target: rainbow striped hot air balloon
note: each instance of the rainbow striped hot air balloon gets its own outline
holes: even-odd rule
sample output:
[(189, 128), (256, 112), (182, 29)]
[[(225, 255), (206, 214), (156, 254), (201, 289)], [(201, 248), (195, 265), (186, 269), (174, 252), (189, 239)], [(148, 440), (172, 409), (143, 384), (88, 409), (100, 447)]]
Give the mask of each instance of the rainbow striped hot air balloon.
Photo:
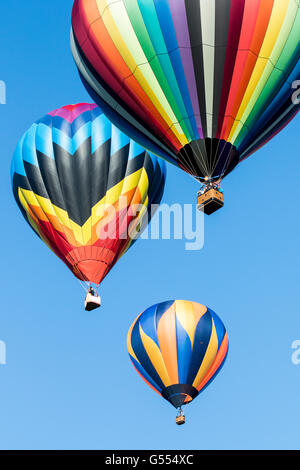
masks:
[(150, 154), (116, 128), (96, 105), (82, 103), (61, 108), (49, 113), (32, 125), (19, 142), (12, 161), (11, 172), (13, 192), (17, 203), (25, 219), (37, 234), (68, 267), (77, 278), (88, 283), (99, 285), (118, 260), (131, 246), (137, 235), (136, 228), (149, 220), (151, 216), (150, 205), (159, 203), (163, 194), (165, 178), (165, 166), (161, 160)]
[(202, 392), (218, 373), (224, 363), (228, 350), (228, 337), (224, 325), (219, 317), (210, 309), (196, 302), (181, 300), (172, 300), (153, 305), (140, 314), (130, 328), (127, 339), (127, 346), (130, 358), (135, 368), (139, 374), (149, 386), (174, 406), (179, 409), (178, 424), (183, 424), (184, 418), (181, 407), (190, 402)]
[(218, 182), (241, 162), (276, 135), (299, 111), (299, 101), (292, 102), (293, 84), (300, 79), (300, 0), (76, 0), (73, 9), (71, 43), (74, 58), (86, 89), (114, 123), (146, 148), (176, 165), (206, 184), (204, 190), (211, 188), (214, 182)]

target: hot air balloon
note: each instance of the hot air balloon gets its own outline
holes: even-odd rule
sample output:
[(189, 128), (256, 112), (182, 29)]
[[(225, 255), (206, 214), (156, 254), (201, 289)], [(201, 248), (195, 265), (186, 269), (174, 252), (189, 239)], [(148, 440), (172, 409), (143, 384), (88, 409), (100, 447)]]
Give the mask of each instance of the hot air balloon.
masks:
[(163, 194), (165, 178), (165, 166), (159, 158), (149, 154), (112, 124), (97, 105), (82, 103), (61, 108), (49, 113), (31, 126), (18, 143), (12, 162), (11, 172), (13, 192), (17, 203), (25, 219), (36, 233), (67, 266), (77, 278), (87, 284), (86, 311), (100, 306), (100, 298), (97, 292), (97, 287), (122, 255), (129, 249), (151, 217), (150, 205), (159, 203)]
[(138, 373), (150, 387), (178, 409), (176, 424), (184, 424), (185, 418), (182, 407), (192, 401), (203, 391), (219, 372), (225, 361), (228, 350), (228, 336), (221, 320), (212, 310), (196, 302), (181, 300), (172, 300), (153, 305), (140, 314), (129, 329), (127, 340), (128, 352), (133, 365)]
[(271, 139), (295, 116), (299, 109), (297, 102), (292, 103), (293, 85), (300, 76), (300, 3), (294, 0), (119, 0), (75, 0), (72, 17), (71, 46), (74, 58), (87, 91), (116, 125), (150, 151), (181, 168), (202, 183), (198, 198), (198, 208), (209, 214), (223, 206), (223, 194), (219, 191), (221, 180), (241, 162)]

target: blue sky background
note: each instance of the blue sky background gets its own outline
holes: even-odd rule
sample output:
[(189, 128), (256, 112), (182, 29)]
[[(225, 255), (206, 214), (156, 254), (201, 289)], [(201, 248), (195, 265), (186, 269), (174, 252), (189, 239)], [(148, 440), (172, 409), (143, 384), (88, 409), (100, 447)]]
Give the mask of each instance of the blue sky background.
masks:
[[(183, 241), (139, 241), (118, 264), (103, 283), (101, 293), (104, 307), (89, 314), (83, 310), (84, 291), (62, 262), (39, 241), (22, 218), (12, 196), (9, 173), (12, 154), (21, 135), (36, 119), (63, 105), (90, 100), (79, 80), (69, 47), (70, 16), (72, 1), (11, 0), (0, 4), (0, 78), (7, 84), (7, 104), (0, 106), (1, 167), (0, 171), (1, 231), (1, 278), (0, 340), (5, 341), (7, 349), (7, 364), (0, 367), (0, 449), (299, 449), (300, 390), (300, 367), (291, 363), (291, 343), (300, 337), (299, 286), (299, 115), (279, 136), (240, 166), (224, 180), (225, 206), (223, 210), (205, 219), (205, 246), (200, 252), (185, 251)], [(182, 427), (175, 426), (175, 409), (148, 388), (135, 372), (127, 356), (126, 339), (129, 326), (140, 312), (154, 303), (173, 298), (194, 300), (209, 306), (223, 319), (229, 335), (230, 347), (228, 359), (219, 376), (186, 410), (188, 423)], [(170, 204), (195, 202), (197, 182), (168, 164), (168, 177), (163, 201)]]

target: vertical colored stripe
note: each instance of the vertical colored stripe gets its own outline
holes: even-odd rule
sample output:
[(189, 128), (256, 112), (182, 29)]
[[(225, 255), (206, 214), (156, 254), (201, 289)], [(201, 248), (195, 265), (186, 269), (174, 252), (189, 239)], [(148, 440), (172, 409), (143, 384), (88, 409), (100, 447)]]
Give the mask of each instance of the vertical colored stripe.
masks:
[(175, 306), (174, 302), (171, 307), (162, 315), (158, 323), (157, 330), (157, 335), (162, 356), (167, 369), (170, 380), (172, 384), (178, 383), (178, 367), (177, 354), (176, 331)]

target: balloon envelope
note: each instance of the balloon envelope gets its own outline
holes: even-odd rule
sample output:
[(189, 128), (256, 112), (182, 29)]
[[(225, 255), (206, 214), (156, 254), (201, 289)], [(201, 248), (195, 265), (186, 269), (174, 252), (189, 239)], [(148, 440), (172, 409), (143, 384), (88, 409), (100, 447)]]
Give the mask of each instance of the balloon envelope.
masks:
[(31, 126), (18, 143), (12, 163), (11, 171), (13, 192), (17, 203), (25, 219), (37, 234), (71, 270), (81, 280), (99, 284), (117, 261), (133, 243), (137, 234), (136, 228), (151, 217), (150, 205), (159, 203), (163, 194), (165, 178), (165, 165), (119, 131), (105, 116), (99, 107), (94, 104), (83, 104), (64, 107), (51, 112)]
[(300, 105), (292, 101), (293, 85), (300, 76), (300, 1), (289, 0), (121, 0), (116, 2), (105, 0), (74, 0), (71, 39), (72, 52), (83, 81), (88, 91), (114, 123), (145, 147), (203, 181), (205, 177), (218, 180), (225, 176), (239, 163), (263, 145), (282, 129), (298, 112)]
[(153, 305), (142, 313), (131, 326), (128, 334), (127, 345), (130, 358), (136, 370), (148, 385), (177, 408), (192, 401), (214, 378), (221, 368), (227, 355), (228, 349), (228, 337), (224, 325), (218, 316), (210, 309), (196, 302), (180, 300), (172, 300)]

